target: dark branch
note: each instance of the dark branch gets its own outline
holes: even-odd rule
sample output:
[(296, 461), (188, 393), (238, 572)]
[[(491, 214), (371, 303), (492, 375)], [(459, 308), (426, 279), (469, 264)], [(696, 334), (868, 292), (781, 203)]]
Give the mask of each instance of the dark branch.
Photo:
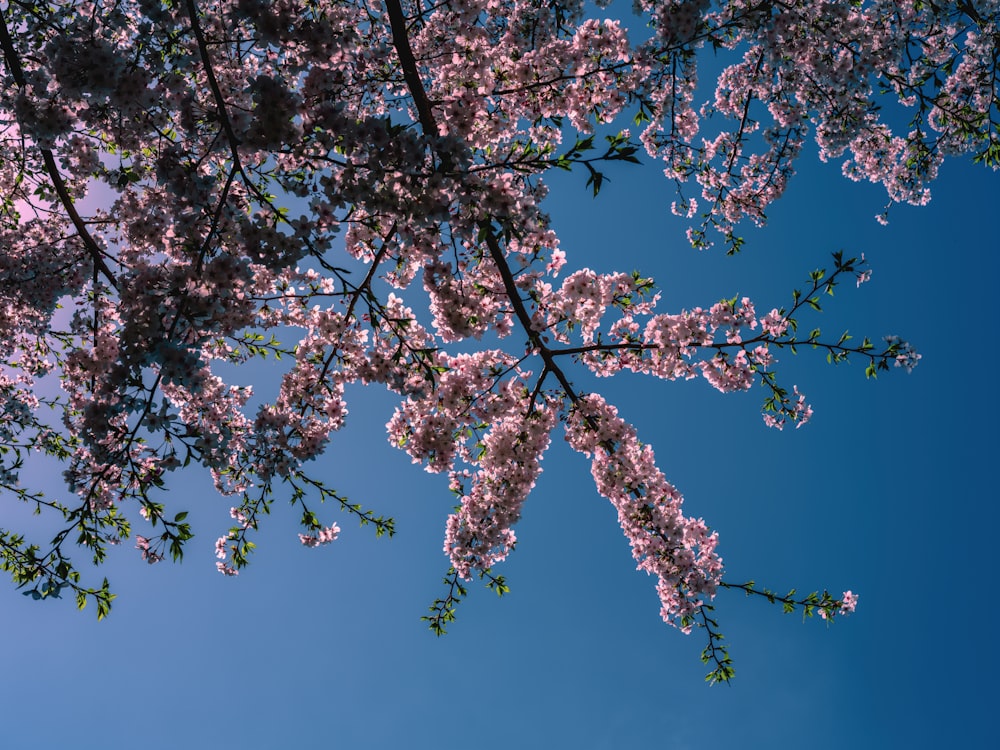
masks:
[[(105, 262), (100, 248), (88, 230), (86, 224), (75, 208), (73, 200), (57, 167), (53, 152), (49, 149), (39, 147), (46, 170), (58, 197), (91, 258), (96, 270), (102, 274), (113, 287), (117, 288), (116, 278)], [(25, 89), (26, 81), (21, 63), (14, 46), (4, 17), (0, 13), (0, 46), (2, 46), (7, 67), (19, 88)]]

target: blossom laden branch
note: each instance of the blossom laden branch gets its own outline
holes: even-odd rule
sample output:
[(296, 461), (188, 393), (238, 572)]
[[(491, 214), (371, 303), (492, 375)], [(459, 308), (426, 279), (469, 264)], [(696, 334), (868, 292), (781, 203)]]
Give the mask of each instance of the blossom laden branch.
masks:
[[(149, 562), (180, 555), (193, 531), (161, 498), (172, 471), (204, 469), (230, 508), (233, 523), (215, 545), (219, 572), (233, 577), (251, 560), (257, 528), (283, 495), (295, 504), (301, 545), (323, 547), (344, 533), (324, 501), (385, 537), (396, 532), (393, 519), (353, 503), (325, 484), (313, 470), (347, 417), (351, 386), (384, 386), (399, 399), (387, 429), (389, 441), (431, 472), (445, 474), (459, 505), (446, 523), (447, 591), (430, 609), (430, 628), (442, 633), (475, 576), (502, 595), (507, 583), (491, 571), (516, 548), (516, 527), (557, 424), (589, 465), (599, 492), (612, 503), (639, 569), (655, 576), (663, 620), (685, 631), (701, 627), (709, 637), (704, 656), (718, 682), (734, 674), (711, 604), (723, 582), (717, 537), (702, 519), (690, 517), (647, 446), (609, 400), (574, 386), (574, 367), (604, 379), (628, 370), (669, 381), (701, 376), (723, 394), (764, 385), (766, 423), (803, 425), (813, 412), (799, 391), (778, 379), (777, 353), (814, 348), (834, 363), (861, 358), (870, 372), (915, 365), (920, 356), (898, 336), (881, 346), (798, 328), (843, 279), (869, 277), (864, 261), (837, 256), (832, 274), (817, 271), (789, 307), (758, 314), (750, 297), (732, 297), (701, 308), (665, 313), (651, 278), (572, 267), (545, 210), (548, 169), (583, 169), (595, 196), (606, 182), (602, 163), (658, 160), (675, 186), (697, 185), (699, 197), (681, 197), (674, 210), (702, 223), (690, 240), (705, 247), (709, 225), (738, 247), (735, 227), (744, 217), (759, 222), (788, 185), (807, 136), (815, 136), (822, 159), (847, 159), (846, 176), (883, 184), (891, 201), (921, 203), (942, 159), (963, 153), (995, 163), (997, 115), (996, 11), (978, 3), (917, 4), (890, 14), (881, 3), (831, 4), (641, 0), (651, 39), (633, 44), (620, 20), (587, 18), (580, 3), (437, 4), (186, 0), (162, 5), (123, 0), (90, 14), (71, 4), (10, 3), (0, 33), (10, 88), (0, 99), (7, 123), (0, 169), (12, 187), (5, 216), (17, 216), (13, 200), (26, 201), (25, 219), (0, 229), (0, 373), (5, 404), (0, 416), (0, 489), (60, 520), (48, 552), (10, 536), (6, 568), (41, 598), (52, 598), (72, 582), (110, 606), (105, 589), (81, 585), (62, 547), (78, 542), (99, 563), (111, 546), (134, 534), (138, 556)], [(64, 463), (75, 507), (17, 486), (17, 476), (36, 449)], [(711, 47), (727, 58), (709, 100), (696, 100), (699, 51)], [(918, 117), (911, 133), (898, 136), (881, 109), (873, 80)], [(281, 382), (255, 391), (233, 372), (267, 357)], [(38, 376), (58, 373), (64, 393), (49, 405), (28, 398)], [(794, 602), (833, 615), (849, 600), (818, 594)], [(92, 182), (111, 192), (88, 216), (80, 197)], [(66, 215), (85, 249), (60, 257)], [(52, 405), (66, 439), (35, 415)], [(75, 314), (55, 330), (53, 312), (68, 299)], [(785, 605), (793, 600), (747, 584), (741, 589)], [(637, 136), (617, 123), (632, 114)]]
[(816, 615), (825, 620), (833, 621), (836, 615), (846, 615), (854, 612), (857, 605), (858, 596), (849, 591), (845, 591), (840, 598), (836, 598), (827, 591), (820, 592), (815, 591), (805, 596), (796, 598), (796, 590), (792, 589), (786, 595), (780, 595), (766, 588), (758, 588), (754, 580), (739, 584), (720, 581), (720, 587), (735, 590), (741, 590), (748, 596), (759, 596), (764, 598), (771, 604), (780, 603), (785, 614), (801, 609), (804, 618)]

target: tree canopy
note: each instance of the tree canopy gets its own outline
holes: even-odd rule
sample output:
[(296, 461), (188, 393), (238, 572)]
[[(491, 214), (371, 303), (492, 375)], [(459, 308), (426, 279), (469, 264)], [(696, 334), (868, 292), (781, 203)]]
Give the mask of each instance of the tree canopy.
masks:
[[(0, 560), (16, 585), (40, 600), (69, 590), (104, 617), (114, 599), (109, 584), (85, 581), (69, 559), (76, 544), (100, 564), (111, 546), (131, 537), (146, 562), (181, 556), (192, 533), (181, 503), (169, 493), (171, 472), (196, 464), (210, 471), (234, 522), (216, 541), (219, 572), (234, 576), (250, 561), (254, 533), (277, 499), (294, 503), (304, 546), (325, 546), (341, 532), (326, 501), (383, 535), (395, 533), (393, 521), (318, 480), (311, 466), (347, 418), (346, 385), (380, 385), (399, 396), (388, 439), (429, 471), (447, 474), (457, 505), (445, 528), (446, 590), (426, 619), (443, 633), (473, 577), (502, 595), (508, 584), (495, 569), (515, 547), (515, 526), (554, 433), (590, 460), (597, 490), (613, 504), (639, 569), (655, 576), (664, 622), (706, 632), (710, 681), (727, 680), (734, 674), (710, 605), (720, 588), (738, 589), (828, 619), (854, 610), (855, 593), (784, 594), (725, 578), (716, 536), (704, 520), (684, 515), (682, 496), (658, 468), (653, 451), (606, 397), (574, 386), (573, 369), (606, 378), (625, 371), (667, 380), (702, 378), (723, 393), (764, 386), (763, 420), (769, 427), (802, 426), (813, 413), (804, 395), (778, 378), (778, 356), (801, 347), (836, 361), (860, 360), (870, 377), (896, 366), (911, 370), (920, 357), (905, 339), (828, 337), (806, 322), (840, 282), (862, 285), (871, 275), (864, 256), (837, 252), (829, 269), (813, 271), (784, 308), (758, 309), (747, 296), (706, 302), (703, 307), (664, 313), (654, 281), (633, 270), (607, 274), (572, 266), (544, 209), (549, 169), (578, 171), (596, 197), (610, 162), (654, 162), (664, 173), (664, 206), (691, 220), (687, 240), (694, 248), (741, 250), (740, 221), (766, 222), (766, 210), (791, 183), (796, 162), (811, 141), (823, 160), (842, 160), (844, 176), (885, 186), (884, 222), (893, 203), (925, 204), (943, 159), (960, 155), (996, 169), (1000, 161), (996, 2), (636, 0), (633, 32), (579, 0), (354, 1), (310, 0), (38, 2), (9, 1), (2, 11), (0, 279), (0, 488), (60, 523), (51, 541), (0, 531)], [(24, 481), (33, 452), (63, 462), (70, 499), (50, 499)], [(227, 375), (264, 359), (279, 360), (285, 368), (277, 394), (256, 394)], [(697, 85), (705, 62), (723, 60), (712, 92)], [(45, 396), (37, 383), (57, 374), (62, 392)]]

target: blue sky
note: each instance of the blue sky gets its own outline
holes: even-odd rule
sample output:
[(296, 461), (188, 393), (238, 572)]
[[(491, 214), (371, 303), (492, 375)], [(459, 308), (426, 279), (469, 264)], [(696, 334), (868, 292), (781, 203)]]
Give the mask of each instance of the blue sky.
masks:
[[(394, 401), (381, 391), (353, 390), (347, 427), (316, 468), (333, 487), (397, 519), (398, 536), (382, 540), (333, 512), (345, 532), (333, 546), (307, 550), (296, 541), (295, 514), (277, 503), (251, 567), (234, 581), (214, 572), (213, 541), (229, 524), (228, 505), (197, 471), (177, 477), (166, 502), (190, 512), (196, 534), (183, 565), (145, 566), (130, 545), (113, 551), (105, 571), (119, 595), (111, 618), (99, 623), (67, 602), (33, 602), (10, 588), (0, 594), (6, 634), (0, 712), (7, 746), (124, 748), (321, 746), (342, 748), (535, 747), (795, 748), (984, 747), (991, 743), (998, 662), (990, 642), (999, 610), (992, 595), (998, 493), (995, 480), (998, 357), (991, 333), (1000, 265), (996, 213), (1000, 175), (965, 163), (946, 163), (927, 208), (895, 207), (887, 228), (872, 219), (885, 201), (880, 188), (848, 182), (809, 152), (765, 230), (746, 228), (747, 248), (737, 257), (687, 247), (683, 222), (668, 214), (673, 192), (653, 164), (615, 169), (596, 201), (584, 187), (584, 174), (553, 176), (550, 209), (572, 269), (639, 270), (660, 282), (664, 310), (710, 304), (722, 297), (748, 294), (762, 311), (788, 303), (791, 291), (836, 250), (866, 254), (875, 274), (861, 290), (845, 283), (821, 315), (802, 325), (863, 335), (899, 334), (915, 343), (924, 360), (910, 376), (899, 369), (866, 382), (860, 362), (832, 368), (819, 353), (783, 354), (780, 376), (806, 393), (817, 414), (802, 430), (769, 431), (759, 418), (762, 391), (722, 396), (703, 381), (666, 383), (635, 377), (599, 382), (603, 392), (656, 450), (661, 469), (686, 497), (686, 509), (719, 531), (728, 580), (754, 579), (777, 590), (850, 589), (861, 595), (858, 612), (829, 626), (726, 591), (716, 601), (737, 671), (733, 686), (705, 686), (701, 633), (684, 636), (660, 622), (653, 581), (636, 571), (610, 504), (595, 493), (586, 462), (556, 439), (518, 529), (518, 548), (502, 569), (513, 590), (504, 600), (474, 585), (447, 637), (435, 638), (418, 618), (442, 591), (444, 522), (453, 502), (443, 477), (428, 475), (387, 444), (383, 431)], [(5, 508), (5, 525), (30, 524), (22, 508)]]

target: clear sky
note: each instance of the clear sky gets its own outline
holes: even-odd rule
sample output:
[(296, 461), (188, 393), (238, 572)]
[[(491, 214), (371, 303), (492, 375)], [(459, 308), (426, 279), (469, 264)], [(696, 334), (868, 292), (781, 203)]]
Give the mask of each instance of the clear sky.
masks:
[[(914, 342), (924, 359), (910, 376), (899, 369), (867, 382), (860, 362), (833, 367), (818, 352), (782, 353), (781, 379), (805, 392), (817, 413), (802, 430), (770, 431), (759, 418), (762, 390), (722, 396), (703, 381), (666, 383), (635, 377), (599, 382), (603, 392), (656, 450), (660, 467), (686, 498), (686, 510), (719, 531), (728, 581), (754, 580), (778, 590), (849, 589), (861, 595), (857, 613), (830, 626), (731, 592), (720, 593), (717, 612), (738, 670), (733, 686), (705, 686), (701, 632), (685, 636), (660, 622), (653, 581), (637, 572), (609, 502), (596, 495), (586, 462), (556, 439), (518, 529), (518, 549), (500, 569), (513, 589), (504, 600), (474, 584), (446, 638), (435, 638), (418, 618), (442, 591), (444, 521), (453, 503), (444, 477), (426, 474), (384, 439), (393, 400), (383, 392), (354, 390), (348, 426), (333, 442), (318, 472), (352, 499), (396, 517), (399, 534), (387, 541), (334, 514), (345, 531), (335, 544), (314, 550), (299, 545), (294, 514), (279, 502), (261, 533), (255, 561), (235, 580), (214, 572), (213, 541), (229, 526), (228, 507), (198, 471), (175, 477), (167, 507), (190, 511), (195, 533), (183, 565), (145, 566), (129, 544), (113, 551), (105, 571), (119, 595), (110, 618), (100, 623), (68, 601), (34, 603), (9, 587), (0, 589), (4, 626), (0, 712), (4, 747), (117, 748), (301, 747), (370, 748), (773, 748), (992, 747), (998, 661), (992, 642), (998, 611), (993, 595), (998, 504), (998, 354), (992, 340), (1000, 265), (997, 212), (1000, 175), (965, 163), (946, 163), (927, 208), (895, 207), (888, 228), (873, 221), (885, 200), (881, 189), (845, 181), (836, 164), (819, 164), (811, 148), (765, 230), (746, 228), (747, 248), (737, 257), (691, 250), (668, 206), (674, 195), (655, 164), (616, 168), (600, 196), (592, 200), (580, 174), (554, 177), (550, 210), (569, 259), (566, 269), (639, 270), (658, 279), (666, 310), (703, 305), (737, 294), (751, 296), (760, 311), (787, 304), (792, 290), (836, 250), (866, 254), (875, 273), (869, 285), (843, 284), (821, 315), (800, 322), (837, 336), (898, 334)], [(30, 522), (24, 509), (5, 507), (3, 524), (18, 529)]]

